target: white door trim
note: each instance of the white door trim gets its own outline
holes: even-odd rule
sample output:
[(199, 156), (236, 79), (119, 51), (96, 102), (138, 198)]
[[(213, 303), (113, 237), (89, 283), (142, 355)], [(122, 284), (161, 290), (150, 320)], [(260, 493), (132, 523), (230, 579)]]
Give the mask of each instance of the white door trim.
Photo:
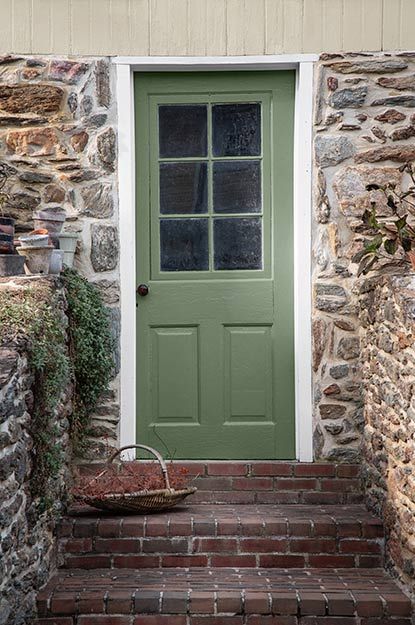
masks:
[(311, 339), (311, 230), (312, 196), (311, 192), (312, 152), (313, 64), (319, 58), (315, 55), (273, 55), (268, 56), (222, 57), (115, 57), (117, 78), (118, 140), (119, 149), (118, 162), (120, 233), (121, 246), (120, 261), (121, 303), (121, 391), (120, 446), (134, 444), (136, 440), (136, 339), (135, 270), (135, 148), (134, 125), (134, 71), (203, 71), (268, 70), (295, 69), (297, 74), (295, 112), (294, 159), (294, 277), (296, 435), (296, 454), (299, 461), (308, 462), (313, 460), (312, 435), (312, 362)]

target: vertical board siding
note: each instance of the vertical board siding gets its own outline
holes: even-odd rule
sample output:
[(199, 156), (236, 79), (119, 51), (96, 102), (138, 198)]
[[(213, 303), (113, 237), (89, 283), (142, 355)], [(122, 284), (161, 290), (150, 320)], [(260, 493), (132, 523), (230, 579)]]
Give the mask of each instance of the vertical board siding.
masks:
[(314, 52), (398, 50), (414, 49), (415, 0), (0, 0), (1, 8), (0, 35), (0, 52), (87, 55), (213, 55), (252, 55)]

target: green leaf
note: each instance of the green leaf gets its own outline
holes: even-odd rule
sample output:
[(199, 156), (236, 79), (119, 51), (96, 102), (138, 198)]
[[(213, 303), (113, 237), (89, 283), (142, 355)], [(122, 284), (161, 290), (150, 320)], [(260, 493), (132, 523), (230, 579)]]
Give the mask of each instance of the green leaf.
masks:
[(404, 228), (407, 222), (407, 219), (408, 215), (405, 215), (403, 216), (394, 222), (399, 231), (400, 230)]
[(397, 207), (394, 199), (392, 195), (389, 195), (387, 200), (387, 204), (389, 208), (391, 208), (396, 214)]
[(384, 242), (384, 248), (387, 253), (393, 256), (396, 252), (398, 247), (397, 240), (395, 239), (386, 239)]
[(406, 252), (410, 251), (412, 248), (412, 240), (406, 237), (404, 237), (401, 239), (401, 243), (404, 250)]

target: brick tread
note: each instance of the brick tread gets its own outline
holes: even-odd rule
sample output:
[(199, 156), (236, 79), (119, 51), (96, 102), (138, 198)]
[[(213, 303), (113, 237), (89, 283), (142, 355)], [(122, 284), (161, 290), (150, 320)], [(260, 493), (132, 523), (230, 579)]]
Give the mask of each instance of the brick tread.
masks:
[(105, 515), (88, 515), (88, 510), (80, 510), (72, 517), (68, 517), (61, 522), (59, 530), (66, 566), (73, 568), (125, 567), (129, 568), (186, 566), (301, 567), (381, 567), (383, 562), (383, 527), (381, 521), (370, 514), (360, 505), (339, 506), (267, 505), (206, 506), (191, 504), (187, 507), (149, 516), (110, 517)]
[(42, 619), (61, 618), (77, 616), (77, 623), (82, 624), (81, 615), (154, 615), (212, 615), (273, 615), (291, 616), (294, 620), (286, 622), (299, 623), (306, 617), (353, 617), (355, 623), (364, 625), (364, 619), (379, 620), (379, 624), (399, 619), (404, 623), (411, 614), (411, 605), (409, 600), (382, 569), (362, 569), (355, 571), (344, 569), (315, 569), (311, 572), (303, 569), (246, 569), (226, 568), (214, 569), (200, 568), (196, 569), (148, 569), (143, 571), (130, 569), (84, 571), (86, 570), (60, 571), (38, 595), (38, 608), (39, 624)]

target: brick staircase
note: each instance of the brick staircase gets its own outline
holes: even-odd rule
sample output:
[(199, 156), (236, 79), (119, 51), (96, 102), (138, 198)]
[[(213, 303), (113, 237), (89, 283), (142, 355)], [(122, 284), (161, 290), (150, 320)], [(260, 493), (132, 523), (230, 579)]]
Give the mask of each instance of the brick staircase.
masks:
[(38, 596), (38, 625), (220, 625), (411, 625), (411, 603), (383, 569), (383, 526), (363, 507), (356, 465), (307, 464), (272, 462), (183, 463), (196, 478), (199, 490), (188, 504), (167, 513), (144, 516), (115, 516), (87, 509), (78, 509), (62, 520), (58, 529), (62, 566)]

